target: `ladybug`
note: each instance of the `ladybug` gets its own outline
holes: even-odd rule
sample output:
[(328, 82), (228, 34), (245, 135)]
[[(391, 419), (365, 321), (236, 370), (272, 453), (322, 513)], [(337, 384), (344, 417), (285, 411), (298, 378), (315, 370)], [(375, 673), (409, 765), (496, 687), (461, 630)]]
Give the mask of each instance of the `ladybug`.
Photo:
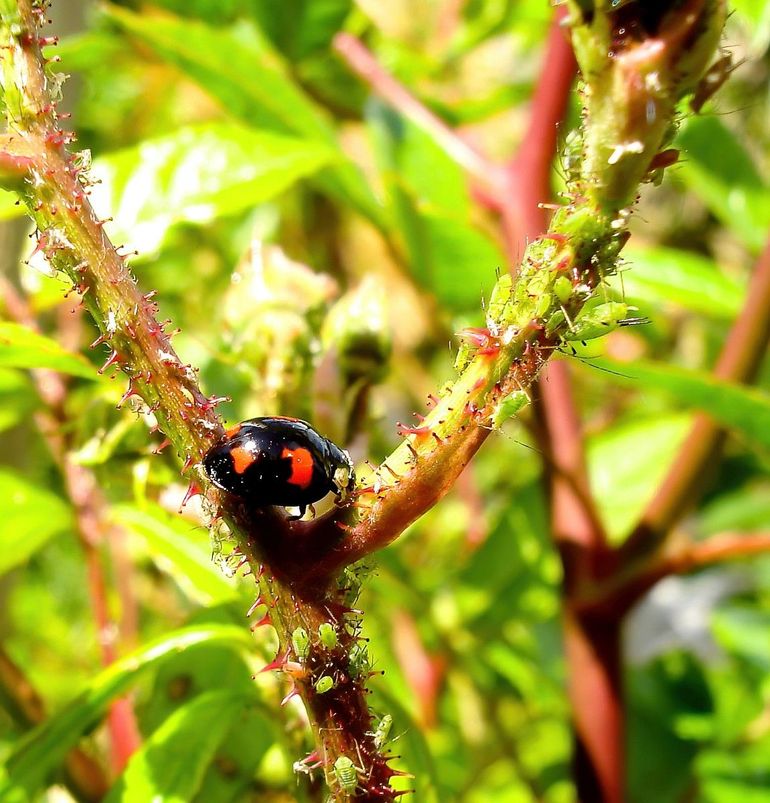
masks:
[(300, 419), (284, 417), (260, 417), (247, 420), (231, 428), (203, 457), (204, 471), (215, 486), (257, 507), (278, 506), (299, 508), (299, 518), (303, 517), (307, 509), (330, 493), (334, 493), (338, 501), (343, 500), (354, 483), (353, 465), (348, 454), (318, 432), (308, 423)]

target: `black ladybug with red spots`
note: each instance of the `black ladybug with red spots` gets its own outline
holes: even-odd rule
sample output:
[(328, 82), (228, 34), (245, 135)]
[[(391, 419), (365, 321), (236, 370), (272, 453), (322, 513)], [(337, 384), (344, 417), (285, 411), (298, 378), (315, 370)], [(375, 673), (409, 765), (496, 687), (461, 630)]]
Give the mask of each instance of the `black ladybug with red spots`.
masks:
[(344, 499), (354, 482), (353, 465), (347, 453), (321, 435), (303, 420), (283, 417), (262, 417), (248, 420), (231, 428), (204, 456), (203, 465), (208, 477), (217, 487), (257, 507), (275, 506), (298, 507), (302, 518), (307, 507), (333, 492), (339, 501)]

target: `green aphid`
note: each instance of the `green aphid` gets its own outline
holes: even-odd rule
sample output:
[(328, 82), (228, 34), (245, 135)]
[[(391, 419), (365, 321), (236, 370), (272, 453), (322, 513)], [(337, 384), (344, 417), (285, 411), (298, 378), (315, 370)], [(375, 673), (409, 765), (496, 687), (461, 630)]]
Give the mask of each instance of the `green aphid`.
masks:
[(567, 276), (561, 275), (554, 281), (553, 290), (560, 303), (563, 304), (567, 303), (571, 298), (573, 291), (573, 285), (571, 280)]
[(392, 715), (386, 714), (380, 720), (374, 733), (373, 738), (376, 749), (380, 750), (387, 740), (393, 723)]
[(318, 629), (318, 634), (319, 640), (323, 647), (328, 650), (332, 650), (338, 646), (338, 638), (336, 630), (332, 624), (325, 622), (320, 625)]
[(622, 326), (635, 325), (649, 322), (647, 318), (637, 317), (628, 317), (629, 307), (625, 302), (606, 302), (590, 309), (579, 316), (570, 328), (564, 332), (564, 341), (583, 341), (600, 337)]
[(463, 372), (471, 362), (476, 351), (476, 347), (465, 341), (461, 341), (458, 350), (454, 365), (455, 369), (458, 374)]
[(334, 763), (333, 768), (336, 781), (342, 791), (348, 793), (353, 793), (357, 790), (359, 783), (359, 770), (349, 757), (342, 755), (337, 758)]
[(544, 292), (538, 296), (535, 303), (535, 317), (542, 318), (546, 315), (553, 305), (553, 295), (549, 292)]
[(546, 337), (551, 337), (556, 331), (564, 327), (567, 321), (566, 315), (562, 309), (556, 309), (551, 315), (546, 323), (545, 330)]
[(308, 657), (310, 649), (310, 640), (309, 635), (305, 629), (301, 627), (294, 629), (291, 638), (295, 655), (298, 660), (304, 660)]
[(351, 678), (356, 679), (365, 678), (371, 670), (371, 662), (366, 645), (362, 643), (355, 643), (350, 651), (349, 660), (349, 670)]
[(333, 678), (327, 675), (323, 675), (315, 682), (314, 687), (318, 694), (324, 694), (330, 691), (336, 686)]
[(489, 328), (493, 330), (497, 327), (502, 327), (507, 323), (504, 319), (506, 307), (509, 303), (511, 299), (513, 281), (511, 275), (507, 273), (499, 277), (493, 289), (487, 308), (487, 324)]
[(518, 390), (511, 393), (499, 402), (495, 409), (492, 419), (492, 423), (493, 427), (498, 428), (506, 421), (515, 415), (529, 403), (530, 399), (526, 392), (522, 390)]

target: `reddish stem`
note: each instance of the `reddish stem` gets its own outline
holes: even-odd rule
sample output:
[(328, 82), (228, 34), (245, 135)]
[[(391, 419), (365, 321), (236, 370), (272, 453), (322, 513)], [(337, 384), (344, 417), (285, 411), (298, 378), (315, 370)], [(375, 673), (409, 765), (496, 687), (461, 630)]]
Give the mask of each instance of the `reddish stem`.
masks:
[(349, 67), (371, 87), (373, 91), (408, 119), (427, 132), (444, 151), (473, 178), (480, 182), (488, 192), (499, 193), (501, 189), (502, 171), (472, 147), (442, 120), (425, 106), (381, 66), (375, 57), (359, 39), (347, 33), (338, 33), (334, 39), (334, 48), (345, 60)]

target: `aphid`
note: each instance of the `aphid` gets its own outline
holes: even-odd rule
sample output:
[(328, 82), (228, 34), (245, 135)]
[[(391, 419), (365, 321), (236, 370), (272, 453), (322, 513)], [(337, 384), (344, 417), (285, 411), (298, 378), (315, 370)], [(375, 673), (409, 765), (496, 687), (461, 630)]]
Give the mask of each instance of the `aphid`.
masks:
[(564, 333), (563, 337), (565, 341), (583, 341), (600, 337), (622, 326), (636, 325), (650, 322), (648, 318), (640, 317), (627, 317), (630, 307), (623, 302), (605, 302), (581, 314)]
[(371, 670), (371, 663), (366, 644), (358, 643), (351, 648), (349, 658), (349, 670), (351, 678), (356, 679), (362, 678), (367, 676)]
[(334, 679), (330, 676), (326, 675), (322, 675), (314, 684), (315, 691), (319, 694), (325, 694), (335, 687)]
[(295, 656), (300, 660), (304, 660), (308, 657), (310, 648), (310, 639), (307, 632), (304, 628), (300, 627), (293, 630), (291, 638)]
[(359, 783), (359, 774), (362, 770), (356, 766), (349, 757), (342, 755), (335, 760), (333, 767), (335, 778), (341, 790), (351, 794), (357, 790)]
[(378, 724), (373, 736), (375, 746), (379, 751), (386, 742), (393, 723), (392, 715), (387, 714), (383, 716)]
[(499, 428), (505, 421), (514, 416), (530, 402), (530, 398), (526, 392), (522, 390), (516, 390), (505, 397), (499, 402), (495, 408), (492, 419), (492, 427)]
[(561, 275), (554, 281), (553, 290), (560, 303), (564, 304), (571, 298), (573, 290), (573, 284), (567, 276)]
[(332, 650), (338, 645), (338, 638), (337, 633), (333, 625), (327, 622), (323, 622), (318, 629), (318, 635), (322, 646), (328, 650)]

